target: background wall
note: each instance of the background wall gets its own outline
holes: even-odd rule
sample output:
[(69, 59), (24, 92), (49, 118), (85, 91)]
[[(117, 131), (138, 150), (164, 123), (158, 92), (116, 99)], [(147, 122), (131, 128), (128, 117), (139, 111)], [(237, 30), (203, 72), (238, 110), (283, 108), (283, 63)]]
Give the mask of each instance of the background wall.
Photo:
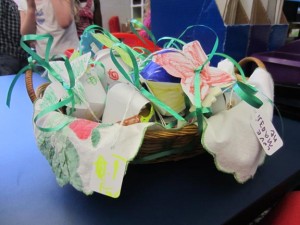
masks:
[(103, 22), (103, 27), (107, 29), (108, 29), (108, 23), (109, 19), (113, 16), (119, 16), (120, 24), (125, 23), (129, 20), (131, 19), (131, 11), (130, 6), (131, 0), (100, 0), (101, 5), (101, 9)]

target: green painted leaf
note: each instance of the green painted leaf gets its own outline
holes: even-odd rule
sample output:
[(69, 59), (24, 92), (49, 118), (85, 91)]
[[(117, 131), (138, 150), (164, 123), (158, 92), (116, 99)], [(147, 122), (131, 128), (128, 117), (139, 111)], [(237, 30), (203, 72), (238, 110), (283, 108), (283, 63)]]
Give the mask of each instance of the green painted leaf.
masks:
[(91, 138), (93, 147), (96, 147), (100, 141), (100, 133), (98, 129), (94, 129), (92, 132), (92, 134)]

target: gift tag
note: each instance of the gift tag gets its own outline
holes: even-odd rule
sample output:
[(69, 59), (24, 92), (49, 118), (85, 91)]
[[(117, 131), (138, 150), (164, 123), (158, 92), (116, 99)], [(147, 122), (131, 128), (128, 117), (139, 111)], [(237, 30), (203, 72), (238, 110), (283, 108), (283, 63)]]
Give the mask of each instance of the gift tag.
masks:
[(100, 139), (92, 156), (92, 161), (88, 162), (91, 166), (91, 174), (89, 179), (88, 189), (114, 198), (118, 198), (120, 194), (124, 177), (126, 172), (128, 163), (135, 158), (139, 150), (147, 127), (151, 126), (153, 123), (138, 123), (127, 126), (123, 126), (117, 123), (111, 126), (103, 125), (100, 130), (99, 137)]
[(258, 139), (267, 155), (271, 155), (273, 154), (283, 146), (283, 142), (281, 138), (270, 120), (259, 110), (257, 110), (251, 122), (251, 125)]
[(94, 191), (117, 199), (120, 195), (123, 179), (126, 171), (127, 165), (127, 160), (123, 157), (109, 150), (105, 151), (104, 149), (99, 151), (95, 161), (94, 160), (90, 183), (90, 188)]

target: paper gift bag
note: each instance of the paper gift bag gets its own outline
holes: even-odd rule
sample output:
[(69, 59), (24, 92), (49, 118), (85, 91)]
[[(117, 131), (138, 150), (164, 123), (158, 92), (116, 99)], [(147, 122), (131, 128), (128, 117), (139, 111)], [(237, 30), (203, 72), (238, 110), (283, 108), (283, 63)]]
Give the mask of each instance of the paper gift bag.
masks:
[[(186, 107), (185, 102), (185, 98), (184, 93), (180, 84), (180, 83), (159, 82), (147, 81), (146, 82), (147, 84), (154, 96), (167, 105), (172, 108), (175, 112), (179, 113), (183, 111)], [(157, 110), (163, 115), (170, 116), (170, 114), (163, 109), (157, 107)]]
[[(257, 109), (256, 109), (244, 101), (241, 101), (231, 109), (221, 111), (206, 120), (206, 127), (204, 130), (202, 137), (202, 143), (206, 150), (214, 156), (216, 165), (218, 169), (227, 173), (232, 173), (238, 181), (242, 183), (253, 177), (259, 165), (260, 165), (264, 162), (265, 154), (255, 132), (251, 126), (251, 122), (255, 116)], [(274, 97), (274, 86), (273, 81), (269, 73), (264, 68), (257, 68), (249, 79), (249, 83), (255, 86), (259, 91), (257, 95), (264, 103), (259, 110), (265, 114), (266, 118), (271, 121), (273, 113), (273, 106), (271, 102)]]
[[(101, 62), (100, 63), (104, 66), (99, 68), (103, 69), (101, 70), (103, 71), (99, 71), (101, 77), (103, 77), (103, 81), (102, 83), (105, 88), (110, 85), (115, 84), (113, 83), (120, 82), (129, 83), (129, 82), (122, 74), (118, 68), (114, 63), (111, 58), (110, 53), (111, 49), (104, 49), (100, 51), (95, 55), (95, 61)], [(116, 58), (120, 65), (127, 73), (131, 70), (129, 66), (119, 57), (118, 58), (117, 53), (113, 53), (116, 54)]]
[[(107, 99), (102, 119), (102, 123), (114, 123), (118, 122), (123, 121), (128, 118), (141, 114), (145, 117), (149, 117), (151, 112), (151, 105), (148, 99), (147, 99), (131, 85), (126, 83), (117, 83), (112, 86), (108, 91), (107, 95)], [(147, 115), (143, 114), (147, 111)]]
[[(97, 74), (97, 67), (92, 67), (89, 63), (89, 61), (92, 53), (88, 53), (74, 59), (70, 62), (73, 71), (75, 82), (75, 86), (72, 90), (75, 96), (75, 105), (73, 109), (71, 101), (67, 106), (67, 112), (72, 110), (74, 111), (70, 114), (76, 117), (81, 118), (89, 119), (98, 122), (103, 113), (106, 96), (106, 93), (99, 78)], [(66, 67), (64, 61), (54, 61), (49, 63), (53, 69), (54, 69), (59, 76), (59, 79), (62, 79), (65, 83), (69, 84), (69, 72)], [(69, 94), (67, 92), (58, 81), (54, 74), (49, 73), (48, 77), (54, 84), (52, 88), (57, 92), (62, 99), (68, 98)]]

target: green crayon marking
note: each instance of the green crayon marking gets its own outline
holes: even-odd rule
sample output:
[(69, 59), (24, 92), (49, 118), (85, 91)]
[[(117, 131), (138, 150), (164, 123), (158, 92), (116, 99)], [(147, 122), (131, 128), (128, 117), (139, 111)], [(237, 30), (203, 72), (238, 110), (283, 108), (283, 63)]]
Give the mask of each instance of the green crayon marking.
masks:
[(91, 76), (87, 78), (87, 83), (92, 85), (96, 85), (97, 83), (97, 79), (93, 76)]

